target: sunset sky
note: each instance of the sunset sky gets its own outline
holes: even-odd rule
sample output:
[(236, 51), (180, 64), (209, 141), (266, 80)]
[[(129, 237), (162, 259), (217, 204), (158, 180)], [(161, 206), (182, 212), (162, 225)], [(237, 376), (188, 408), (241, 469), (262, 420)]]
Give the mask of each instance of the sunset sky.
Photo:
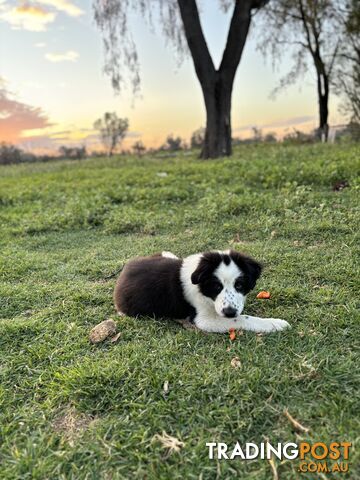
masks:
[[(92, 127), (94, 121), (106, 111), (116, 111), (118, 115), (129, 119), (131, 129), (123, 147), (128, 147), (140, 138), (148, 147), (160, 145), (169, 133), (189, 139), (192, 131), (204, 125), (204, 111), (201, 92), (189, 57), (178, 67), (174, 53), (161, 36), (151, 33), (140, 17), (133, 19), (134, 36), (137, 42), (141, 66), (141, 97), (133, 101), (131, 91), (124, 91), (118, 96), (114, 95), (108, 78), (102, 73), (103, 63), (102, 38), (93, 21), (91, 1), (69, 0), (42, 0), (30, 1), (0, 0), (0, 140), (18, 144), (27, 149), (39, 152), (54, 152), (60, 145), (85, 144), (89, 149), (96, 148), (97, 139)], [(316, 91), (311, 72), (297, 84), (278, 95), (275, 100), (270, 98), (271, 91), (276, 87), (280, 78), (289, 68), (290, 57), (285, 58), (281, 67), (274, 73), (269, 59), (266, 63), (256, 48), (255, 28), (246, 46), (236, 79), (233, 98), (233, 135), (243, 137), (251, 135), (251, 126), (258, 126), (265, 132), (273, 131), (281, 135), (294, 127), (305, 131), (316, 127), (317, 115)], [(225, 41), (230, 16), (221, 13), (215, 0), (202, 0), (201, 18), (206, 37), (215, 62), (218, 64)], [(330, 124), (341, 123), (336, 99), (332, 98), (330, 105)]]

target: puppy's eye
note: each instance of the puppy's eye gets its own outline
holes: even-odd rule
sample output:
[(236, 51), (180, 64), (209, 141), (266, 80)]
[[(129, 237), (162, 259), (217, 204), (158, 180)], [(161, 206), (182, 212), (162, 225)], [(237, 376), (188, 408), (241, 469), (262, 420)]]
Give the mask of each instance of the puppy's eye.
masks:
[(214, 292), (218, 294), (219, 293), (221, 292), (223, 288), (222, 284), (218, 282), (214, 282), (213, 284), (213, 288)]
[(243, 289), (244, 285), (242, 279), (237, 279), (234, 286), (237, 291), (241, 291)]

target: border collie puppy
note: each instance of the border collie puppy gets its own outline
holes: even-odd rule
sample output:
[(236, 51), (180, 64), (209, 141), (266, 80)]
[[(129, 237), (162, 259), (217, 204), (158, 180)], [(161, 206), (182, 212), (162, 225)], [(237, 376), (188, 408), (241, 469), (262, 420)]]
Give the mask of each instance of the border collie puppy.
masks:
[(126, 264), (119, 277), (114, 292), (114, 299), (116, 310), (120, 315), (135, 316), (152, 316), (157, 318), (188, 319), (199, 329), (209, 332), (227, 332), (230, 328), (266, 332), (282, 330), (290, 325), (284, 320), (269, 318), (265, 319), (241, 314), (245, 304), (246, 296), (254, 287), (261, 273), (261, 265), (253, 259), (235, 251), (214, 251), (192, 255), (181, 260), (170, 252), (163, 252), (152, 256), (133, 259)]

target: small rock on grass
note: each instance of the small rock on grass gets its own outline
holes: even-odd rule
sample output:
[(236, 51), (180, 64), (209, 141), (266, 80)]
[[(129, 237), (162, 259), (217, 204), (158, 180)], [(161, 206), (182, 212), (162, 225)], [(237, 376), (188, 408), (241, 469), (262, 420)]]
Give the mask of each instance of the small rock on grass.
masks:
[(90, 342), (94, 344), (95, 344), (99, 343), (116, 334), (116, 324), (111, 318), (100, 323), (93, 328), (90, 333), (89, 338)]

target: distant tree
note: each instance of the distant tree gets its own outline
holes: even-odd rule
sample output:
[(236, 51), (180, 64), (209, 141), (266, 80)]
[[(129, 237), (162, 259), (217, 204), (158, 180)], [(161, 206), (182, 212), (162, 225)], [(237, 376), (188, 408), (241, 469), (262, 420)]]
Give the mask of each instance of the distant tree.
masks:
[(172, 152), (178, 151), (182, 149), (183, 147), (183, 141), (181, 137), (179, 136), (175, 137), (172, 135), (168, 135), (167, 139), (166, 137), (166, 142), (164, 146), (164, 149)]
[(94, 122), (94, 128), (99, 131), (100, 137), (103, 144), (107, 151), (107, 156), (112, 156), (114, 151), (121, 143), (125, 137), (128, 130), (129, 123), (127, 118), (119, 118), (115, 112), (111, 113), (107, 111), (102, 118), (100, 118)]
[(38, 160), (43, 161), (50, 159), (50, 157), (45, 158), (44, 156), (37, 156), (32, 153), (23, 150), (13, 145), (2, 142), (0, 145), (0, 165), (21, 163), (24, 162), (33, 162)]
[(263, 139), (262, 130), (259, 128), (255, 126), (252, 129), (253, 133), (253, 137), (252, 138), (253, 142), (258, 143), (263, 141)]
[(19, 163), (23, 161), (23, 151), (17, 147), (13, 146), (4, 142), (0, 144), (0, 164), (4, 165), (7, 164)]
[(328, 123), (330, 87), (332, 83), (336, 64), (339, 58), (341, 47), (344, 41), (344, 30), (340, 23), (339, 9), (344, 2), (340, 0), (271, 0), (267, 8), (262, 11), (261, 16), (263, 24), (263, 33), (259, 45), (265, 55), (270, 53), (275, 62), (281, 59), (287, 48), (292, 53), (293, 67), (290, 71), (281, 81), (278, 90), (294, 82), (307, 71), (309, 60), (313, 65), (316, 77), (319, 112), (319, 122), (318, 133), (323, 140), (327, 141), (329, 128)]
[(277, 141), (277, 137), (275, 133), (271, 132), (269, 132), (264, 136), (263, 141), (266, 143), (276, 143)]
[(68, 157), (69, 151), (70, 149), (68, 147), (64, 146), (60, 146), (58, 150), (61, 157), (65, 158)]
[(120, 151), (120, 155), (123, 156), (130, 156), (131, 154), (131, 150), (127, 149), (123, 149)]
[(59, 149), (59, 153), (61, 157), (71, 159), (77, 159), (79, 160), (84, 158), (87, 156), (87, 152), (85, 146), (79, 147), (74, 147), (60, 146)]
[(138, 156), (140, 156), (145, 153), (146, 149), (146, 148), (141, 140), (138, 140), (140, 141), (136, 141), (132, 146), (132, 149), (134, 153)]
[(299, 131), (301, 130), (294, 129), (294, 131), (287, 134), (283, 137), (283, 143), (288, 144), (294, 144), (296, 145), (314, 143), (316, 140), (316, 132), (310, 133), (306, 133)]
[(205, 129), (202, 127), (193, 132), (191, 136), (190, 142), (191, 148), (201, 148), (203, 145), (205, 137)]
[(131, 33), (131, 16), (135, 10), (152, 26), (152, 19), (159, 15), (162, 32), (173, 43), (180, 54), (190, 52), (196, 73), (202, 89), (206, 111), (206, 131), (201, 158), (213, 158), (231, 154), (231, 99), (235, 75), (242, 55), (252, 20), (253, 13), (265, 5), (269, 0), (219, 0), (220, 7), (226, 10), (233, 9), (225, 47), (220, 65), (216, 68), (211, 57), (201, 24), (198, 6), (202, 2), (194, 0), (93, 0), (95, 20), (104, 37), (105, 57), (105, 71), (111, 78), (113, 87), (118, 90), (122, 87), (126, 78), (124, 74), (127, 68), (135, 93), (139, 88), (140, 79), (139, 72), (139, 61), (135, 42)]
[(87, 154), (87, 151), (85, 146), (81, 146), (83, 147), (78, 148), (77, 153), (77, 155), (79, 159), (83, 159), (86, 158)]
[(334, 138), (335, 136), (335, 141), (351, 141), (360, 142), (360, 123), (351, 121), (351, 122), (344, 127), (335, 132)]

